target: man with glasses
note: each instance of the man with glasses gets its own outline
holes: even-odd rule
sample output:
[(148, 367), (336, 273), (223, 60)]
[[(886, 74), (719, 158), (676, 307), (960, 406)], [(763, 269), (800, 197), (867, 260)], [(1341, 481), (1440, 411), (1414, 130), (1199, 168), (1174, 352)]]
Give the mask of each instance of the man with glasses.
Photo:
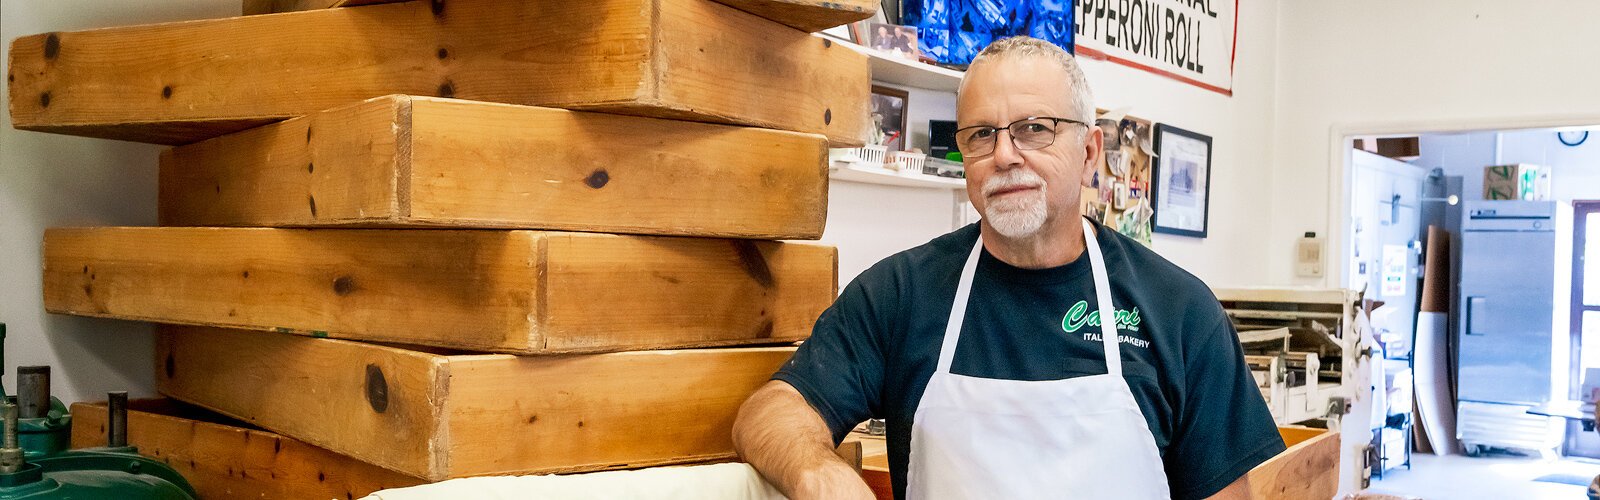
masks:
[(1080, 188), (1089, 184), (1102, 157), (1102, 136), (1093, 124), (1093, 97), (1072, 55), (1041, 40), (1019, 37), (994, 42), (973, 60), (958, 92), (956, 141), (966, 164), (968, 195), (983, 220), (886, 259), (855, 279), (819, 319), (810, 340), (742, 408), (732, 436), (741, 456), (790, 497), (798, 499), (872, 498), (859, 477), (831, 449), (858, 423), (870, 417), (887, 418), (891, 477), (896, 498), (1097, 499), (1248, 498), (1245, 472), (1285, 449), (1224, 311), (1202, 282), (1137, 243), (1080, 215)]

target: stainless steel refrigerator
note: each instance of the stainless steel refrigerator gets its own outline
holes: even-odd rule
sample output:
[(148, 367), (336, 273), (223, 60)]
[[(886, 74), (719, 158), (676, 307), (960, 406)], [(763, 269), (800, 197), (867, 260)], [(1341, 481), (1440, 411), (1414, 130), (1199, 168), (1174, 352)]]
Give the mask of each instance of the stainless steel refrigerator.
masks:
[(1560, 442), (1565, 428), (1554, 419), (1526, 414), (1527, 408), (1549, 401), (1553, 394), (1565, 394), (1565, 381), (1554, 378), (1557, 232), (1560, 204), (1546, 201), (1469, 201), (1464, 206), (1457, 328), (1459, 399), (1457, 436), (1471, 456), (1490, 446), (1553, 453)]

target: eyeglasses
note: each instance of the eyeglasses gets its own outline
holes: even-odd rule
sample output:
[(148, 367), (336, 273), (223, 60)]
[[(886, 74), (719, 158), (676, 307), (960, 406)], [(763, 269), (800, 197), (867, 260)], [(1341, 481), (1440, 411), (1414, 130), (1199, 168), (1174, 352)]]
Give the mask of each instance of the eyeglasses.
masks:
[(987, 156), (993, 153), (1001, 130), (1008, 131), (1013, 144), (1018, 150), (1036, 150), (1052, 145), (1058, 132), (1058, 125), (1063, 122), (1081, 125), (1088, 127), (1087, 123), (1071, 119), (1051, 117), (1029, 117), (1011, 123), (1002, 128), (986, 125), (978, 125), (966, 127), (956, 130), (955, 137), (957, 145), (963, 156), (974, 158)]

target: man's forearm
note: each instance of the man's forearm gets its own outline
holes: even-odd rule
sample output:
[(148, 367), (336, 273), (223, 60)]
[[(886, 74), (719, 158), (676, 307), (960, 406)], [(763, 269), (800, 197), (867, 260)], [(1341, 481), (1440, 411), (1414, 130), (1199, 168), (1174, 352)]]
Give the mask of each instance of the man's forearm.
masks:
[(825, 423), (793, 387), (781, 381), (772, 381), (763, 386), (744, 403), (734, 424), (733, 437), (734, 446), (742, 459), (752, 465), (770, 482), (786, 495), (797, 500), (816, 498), (874, 498), (854, 468), (835, 455), (830, 432)]

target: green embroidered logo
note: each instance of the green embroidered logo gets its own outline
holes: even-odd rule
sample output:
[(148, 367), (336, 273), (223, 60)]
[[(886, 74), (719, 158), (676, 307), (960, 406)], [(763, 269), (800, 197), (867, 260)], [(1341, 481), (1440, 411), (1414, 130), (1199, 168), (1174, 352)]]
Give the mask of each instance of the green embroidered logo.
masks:
[[(1067, 333), (1074, 333), (1085, 326), (1097, 328), (1101, 325), (1099, 312), (1090, 312), (1087, 300), (1080, 300), (1069, 309), (1062, 321), (1062, 329)], [(1114, 310), (1115, 325), (1118, 329), (1138, 332), (1141, 321), (1139, 310), (1136, 306), (1131, 310)]]

